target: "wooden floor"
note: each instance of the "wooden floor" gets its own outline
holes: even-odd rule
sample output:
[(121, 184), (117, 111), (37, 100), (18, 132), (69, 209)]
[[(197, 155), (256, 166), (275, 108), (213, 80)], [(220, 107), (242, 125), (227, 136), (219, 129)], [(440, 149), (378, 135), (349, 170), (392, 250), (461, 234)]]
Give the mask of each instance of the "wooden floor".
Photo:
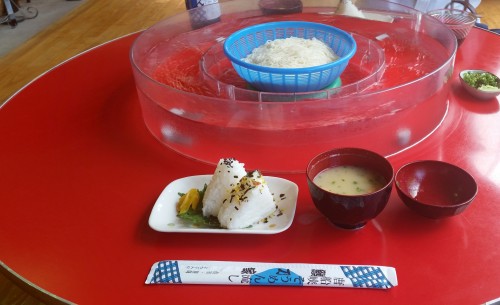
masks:
[(1, 81), (0, 96), (0, 104), (28, 82), (59, 63), (90, 48), (127, 34), (145, 29), (158, 21), (171, 15), (185, 10), (184, 0), (155, 0), (151, 1), (123, 0), (108, 0), (104, 1), (92, 0), (85, 0), (80, 6), (66, 16), (19, 47), (0, 59), (0, 77)]
[(477, 13), (481, 16), (481, 23), (487, 24), (490, 29), (500, 29), (500, 0), (483, 0), (477, 9)]
[[(185, 9), (184, 0), (150, 0), (146, 1), (128, 0), (85, 0), (79, 7), (57, 22), (2, 58), (0, 58), (0, 104), (32, 80), (52, 67), (88, 49), (124, 35), (145, 29), (160, 20)], [(30, 293), (30, 289), (26, 289), (24, 284), (9, 279), (0, 272), (0, 305), (22, 304), (27, 305), (38, 305), (43, 304), (38, 296)], [(488, 24), (490, 28), (500, 28), (500, 0), (483, 0), (477, 11), (481, 18), (482, 23)], [(46, 298), (44, 303), (53, 303)]]

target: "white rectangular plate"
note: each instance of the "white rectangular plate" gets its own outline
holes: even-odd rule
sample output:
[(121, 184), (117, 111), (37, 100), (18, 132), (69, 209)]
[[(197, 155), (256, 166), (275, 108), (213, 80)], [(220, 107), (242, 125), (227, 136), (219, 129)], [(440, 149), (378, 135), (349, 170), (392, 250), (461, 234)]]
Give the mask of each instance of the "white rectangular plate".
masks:
[(174, 181), (167, 185), (158, 198), (153, 208), (149, 218), (149, 226), (156, 231), (165, 232), (200, 233), (241, 234), (273, 234), (281, 232), (289, 228), (293, 220), (296, 208), (298, 192), (298, 186), (294, 183), (288, 180), (276, 177), (268, 176), (264, 177), (274, 198), (278, 208), (272, 216), (268, 217), (266, 223), (262, 222), (253, 225), (249, 228), (242, 229), (204, 228), (195, 227), (177, 216), (176, 206), (180, 197), (178, 193), (185, 193), (193, 188), (199, 189), (203, 189), (204, 185), (209, 183), (212, 175), (199, 175), (182, 178)]

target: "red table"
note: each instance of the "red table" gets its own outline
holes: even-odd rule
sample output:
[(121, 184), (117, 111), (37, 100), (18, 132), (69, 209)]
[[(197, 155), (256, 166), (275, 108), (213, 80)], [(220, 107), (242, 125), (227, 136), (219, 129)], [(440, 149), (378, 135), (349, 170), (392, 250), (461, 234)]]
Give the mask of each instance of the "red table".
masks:
[[(461, 69), (478, 68), (500, 74), (500, 36), (475, 28), (457, 53), (449, 112), (442, 125), (426, 140), (414, 147), (390, 158), (395, 170), (405, 163), (419, 159), (437, 159), (457, 164), (470, 172), (479, 183), (479, 193), (472, 205), (462, 215), (442, 220), (430, 220), (415, 214), (402, 204), (394, 190), (387, 208), (363, 229), (352, 232), (335, 228), (315, 210), (307, 190), (305, 175), (282, 175), (299, 185), (298, 208), (291, 228), (277, 235), (235, 235), (158, 233), (149, 228), (147, 221), (155, 200), (165, 186), (174, 179), (191, 175), (212, 173), (214, 168), (176, 154), (155, 140), (144, 126), (129, 63), (128, 50), (136, 35), (127, 36), (89, 51), (47, 72), (15, 95), (0, 109), (0, 259), (7, 274), (12, 277), (18, 275), (41, 289), (67, 300), (81, 304), (216, 303), (306, 303), (316, 299), (348, 304), (477, 304), (500, 297), (500, 227), (500, 117), (498, 100), (476, 101), (460, 87), (457, 75)], [(385, 265), (396, 267), (400, 285), (387, 291), (366, 289), (182, 285), (145, 285), (144, 281), (152, 263), (164, 259), (209, 260)]]

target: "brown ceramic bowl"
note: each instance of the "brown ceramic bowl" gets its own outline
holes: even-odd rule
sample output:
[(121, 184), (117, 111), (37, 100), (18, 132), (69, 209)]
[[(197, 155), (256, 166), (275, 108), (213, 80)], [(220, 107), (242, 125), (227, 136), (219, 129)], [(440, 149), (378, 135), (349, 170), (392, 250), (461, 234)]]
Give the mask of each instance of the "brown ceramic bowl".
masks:
[[(370, 220), (376, 217), (385, 208), (391, 193), (394, 174), (393, 168), (387, 159), (380, 155), (371, 151), (357, 148), (338, 148), (319, 154), (310, 161), (307, 167), (306, 172), (309, 189), (312, 199), (316, 207), (330, 222), (339, 227), (347, 229), (358, 229), (363, 227)], [(380, 188), (371, 192), (352, 195), (328, 191), (318, 185), (314, 180), (315, 177), (326, 169), (341, 166), (353, 166), (365, 169), (375, 174), (381, 179)]]
[(395, 177), (396, 188), (399, 196), (406, 206), (417, 213), (426, 217), (435, 219), (452, 216), (462, 213), (470, 204), (476, 196), (478, 189), (477, 185), (473, 177), (466, 171), (454, 165), (445, 162), (432, 160), (425, 160), (410, 163), (405, 165), (399, 169)]

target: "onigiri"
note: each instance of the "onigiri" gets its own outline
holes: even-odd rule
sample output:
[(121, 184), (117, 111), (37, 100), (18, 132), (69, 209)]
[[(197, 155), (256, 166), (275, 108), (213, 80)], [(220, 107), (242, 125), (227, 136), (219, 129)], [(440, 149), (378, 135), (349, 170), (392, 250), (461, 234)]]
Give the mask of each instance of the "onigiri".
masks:
[(226, 197), (223, 202), (218, 215), (218, 220), (222, 227), (229, 229), (236, 229), (245, 228), (269, 216), (277, 209), (273, 197), (263, 176), (259, 171), (253, 171), (242, 178)]
[(225, 158), (220, 160), (211, 179), (207, 186), (203, 199), (203, 206), (202, 211), (204, 217), (213, 216), (217, 217), (223, 201), (234, 187), (240, 180), (244, 176), (247, 174), (243, 164), (232, 158)]

